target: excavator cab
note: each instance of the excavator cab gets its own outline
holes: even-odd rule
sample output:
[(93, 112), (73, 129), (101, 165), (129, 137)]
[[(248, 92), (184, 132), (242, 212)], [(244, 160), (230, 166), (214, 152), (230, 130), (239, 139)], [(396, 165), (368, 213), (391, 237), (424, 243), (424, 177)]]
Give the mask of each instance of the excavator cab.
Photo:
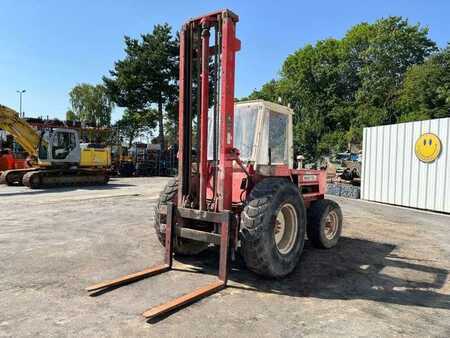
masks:
[(45, 166), (79, 165), (81, 160), (80, 155), (80, 143), (78, 133), (73, 130), (57, 128), (55, 129), (45, 131), (41, 136), (38, 153), (38, 161), (40, 165)]

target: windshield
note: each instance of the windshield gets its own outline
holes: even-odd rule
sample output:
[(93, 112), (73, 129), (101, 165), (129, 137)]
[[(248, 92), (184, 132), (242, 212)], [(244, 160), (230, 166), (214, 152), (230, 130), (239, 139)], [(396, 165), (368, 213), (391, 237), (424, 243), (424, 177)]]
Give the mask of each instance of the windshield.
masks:
[(234, 125), (234, 147), (240, 151), (240, 156), (241, 160), (246, 161), (251, 160), (255, 136), (256, 126), (259, 106), (251, 105), (252, 106), (240, 105), (235, 106)]
[(58, 132), (53, 136), (52, 153), (52, 158), (58, 160), (64, 160), (70, 154), (72, 150), (76, 148), (76, 139), (75, 135), (71, 132)]
[[(255, 135), (257, 119), (259, 106), (251, 105), (253, 106), (237, 105), (235, 106), (234, 121), (234, 147), (240, 151), (240, 159), (244, 161), (250, 161), (251, 159), (253, 148)], [(213, 114), (211, 108), (208, 115), (208, 160), (213, 160)]]

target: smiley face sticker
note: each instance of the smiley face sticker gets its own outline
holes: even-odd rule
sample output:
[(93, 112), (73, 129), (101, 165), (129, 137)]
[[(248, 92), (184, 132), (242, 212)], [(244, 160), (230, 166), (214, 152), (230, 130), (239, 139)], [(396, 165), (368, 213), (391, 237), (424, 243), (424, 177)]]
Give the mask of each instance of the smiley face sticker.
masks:
[(415, 147), (415, 153), (419, 160), (426, 163), (430, 163), (436, 160), (439, 156), (441, 152), (442, 146), (441, 142), (438, 136), (434, 134), (430, 133), (425, 133), (420, 136), (416, 142)]

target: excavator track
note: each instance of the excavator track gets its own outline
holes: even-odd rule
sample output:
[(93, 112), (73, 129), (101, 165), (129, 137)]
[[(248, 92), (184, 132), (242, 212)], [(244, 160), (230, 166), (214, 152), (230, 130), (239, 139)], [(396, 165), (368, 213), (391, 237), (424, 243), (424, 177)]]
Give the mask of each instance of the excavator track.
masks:
[(23, 181), (24, 174), (25, 175), (30, 172), (38, 170), (37, 168), (26, 168), (22, 169), (14, 169), (3, 171), (0, 176), (0, 184), (5, 184), (9, 186), (15, 186), (13, 185), (19, 186), (23, 185), (22, 181)]
[(32, 189), (38, 189), (55, 187), (78, 186), (103, 185), (108, 183), (109, 176), (106, 170), (98, 170), (80, 169), (76, 170), (42, 169), (27, 173), (23, 177), (23, 184)]

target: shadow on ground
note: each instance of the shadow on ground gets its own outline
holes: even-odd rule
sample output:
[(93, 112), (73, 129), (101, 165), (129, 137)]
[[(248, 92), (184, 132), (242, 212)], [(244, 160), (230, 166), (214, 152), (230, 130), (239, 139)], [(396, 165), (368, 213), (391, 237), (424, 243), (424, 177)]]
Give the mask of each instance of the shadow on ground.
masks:
[(0, 197), (7, 196), (13, 196), (34, 195), (54, 193), (61, 193), (80, 190), (106, 191), (113, 190), (126, 187), (131, 187), (136, 185), (118, 183), (113, 183), (115, 184), (99, 185), (82, 186), (60, 187), (55, 187), (43, 189), (35, 190), (30, 190), (32, 189), (21, 191), (17, 191), (9, 193), (8, 192), (4, 193), (0, 193)]
[[(307, 242), (299, 264), (295, 271), (282, 280), (274, 280), (264, 279), (248, 271), (242, 261), (238, 258), (232, 265), (229, 287), (252, 291), (300, 297), (310, 297), (324, 299), (338, 299), (343, 300), (360, 299), (395, 304), (419, 306), (433, 308), (450, 309), (450, 296), (438, 292), (446, 283), (448, 271), (426, 265), (407, 262), (408, 257), (401, 257), (392, 253), (396, 246), (390, 244), (374, 242), (366, 240), (343, 237), (335, 248), (328, 250), (313, 249)], [(216, 274), (218, 259), (218, 250), (211, 249), (195, 257), (177, 257), (178, 261), (195, 267), (193, 271), (203, 273)]]

